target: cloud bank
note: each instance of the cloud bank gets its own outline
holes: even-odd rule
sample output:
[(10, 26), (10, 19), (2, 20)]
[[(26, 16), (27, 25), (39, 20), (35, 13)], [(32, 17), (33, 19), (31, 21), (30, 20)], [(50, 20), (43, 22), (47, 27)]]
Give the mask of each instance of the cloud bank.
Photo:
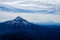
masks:
[(10, 1), (6, 1), (2, 0), (0, 3), (0, 20), (1, 22), (13, 19), (18, 16), (20, 16), (29, 21), (34, 23), (35, 22), (47, 22), (60, 23), (60, 4), (59, 6), (60, 2), (59, 4), (60, 0), (12, 0), (14, 1), (11, 0), (11, 3)]
[[(7, 6), (11, 6), (7, 9), (6, 10), (8, 10), (8, 9), (13, 8), (12, 10), (15, 12), (16, 10), (19, 10), (19, 11), (17, 11), (18, 12), (21, 11), (22, 8), (24, 12), (26, 10), (28, 12), (27, 10), (29, 10), (30, 12), (41, 13), (42, 12), (42, 13), (56, 13), (56, 12), (60, 12), (59, 6), (60, 7), (60, 5), (59, 5), (59, 0), (50, 0), (48, 1), (48, 0), (44, 0), (43, 2), (42, 0), (16, 0), (11, 2), (1, 2), (1, 4), (5, 5), (7, 7)], [(5, 10), (4, 8), (1, 8)], [(16, 8), (14, 9), (14, 8)], [(2, 5), (1, 5), (2, 6)], [(19, 9), (20, 9), (20, 10)]]

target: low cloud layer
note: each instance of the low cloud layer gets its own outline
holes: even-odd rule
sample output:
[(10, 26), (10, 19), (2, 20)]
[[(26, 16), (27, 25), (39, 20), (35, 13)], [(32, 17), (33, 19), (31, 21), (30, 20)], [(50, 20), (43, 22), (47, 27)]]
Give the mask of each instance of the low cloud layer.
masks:
[(60, 16), (56, 14), (34, 14), (30, 13), (32, 14), (26, 13), (14, 13), (16, 14), (12, 13), (5, 13), (5, 11), (3, 15), (3, 13), (0, 13), (0, 21), (3, 22), (9, 20), (11, 20), (17, 17), (18, 16), (19, 16), (29, 21), (30, 22), (34, 22), (32, 23), (37, 22), (49, 22), (60, 23)]

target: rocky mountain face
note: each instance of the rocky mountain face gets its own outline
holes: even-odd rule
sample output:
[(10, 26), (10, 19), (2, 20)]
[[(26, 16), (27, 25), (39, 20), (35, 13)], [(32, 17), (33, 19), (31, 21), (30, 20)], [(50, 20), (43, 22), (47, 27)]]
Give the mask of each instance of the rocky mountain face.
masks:
[(13, 20), (5, 21), (7, 22), (0, 23), (0, 39), (3, 40), (57, 40), (55, 39), (59, 40), (60, 38), (60, 26), (59, 28), (60, 25), (48, 25), (50, 26), (42, 25), (37, 25), (27, 21), (27, 20), (24, 19), (18, 16), (19, 17), (17, 17)]
[[(35, 32), (36, 33), (38, 29), (38, 27), (35, 27), (35, 26), (38, 26), (32, 23), (31, 23), (26, 20), (18, 16), (18, 17), (16, 17), (14, 20), (10, 20), (2, 23), (0, 23), (0, 29), (1, 31), (0, 31), (0, 35), (3, 36), (5, 35), (6, 36), (6, 35), (9, 35), (9, 38), (10, 38), (10, 34), (12, 37), (13, 35), (21, 37), (20, 39), (22, 38), (24, 38), (24, 34), (26, 38), (28, 36), (29, 37), (29, 35), (32, 36), (31, 33), (34, 33)], [(28, 34), (30, 34), (28, 35)], [(36, 30), (36, 31), (35, 30)], [(3, 38), (3, 37), (2, 38)], [(6, 39), (6, 38), (5, 39)]]

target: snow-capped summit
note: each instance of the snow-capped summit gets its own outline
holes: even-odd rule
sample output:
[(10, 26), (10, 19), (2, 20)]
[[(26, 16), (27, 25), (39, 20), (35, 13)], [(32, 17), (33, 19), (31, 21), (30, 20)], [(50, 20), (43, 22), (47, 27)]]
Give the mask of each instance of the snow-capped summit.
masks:
[(32, 24), (28, 21), (19, 16), (15, 18), (16, 19), (6, 21), (2, 24), (4, 24), (12, 26), (27, 26)]
[(14, 26), (12, 25), (17, 26), (27, 26), (32, 24), (28, 21), (19, 16), (15, 18), (15, 19), (4, 22), (4, 24), (10, 25)]
[(15, 18), (14, 21), (23, 21), (23, 18), (22, 18), (18, 16), (18, 17)]
[(21, 17), (19, 16), (15, 18), (12, 22), (12, 24), (16, 24), (17, 26), (17, 24), (22, 25), (28, 25), (26, 24), (30, 23)]

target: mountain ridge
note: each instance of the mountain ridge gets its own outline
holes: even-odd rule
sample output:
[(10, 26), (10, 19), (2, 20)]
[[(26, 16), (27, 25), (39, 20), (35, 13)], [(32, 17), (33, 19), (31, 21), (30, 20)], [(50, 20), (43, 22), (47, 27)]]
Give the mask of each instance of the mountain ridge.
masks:
[[(40, 25), (38, 27), (38, 25), (31, 23), (21, 17), (17, 16), (19, 17), (17, 17), (13, 20), (5, 21), (7, 22), (0, 23), (0, 37), (5, 40), (7, 39), (10, 40), (14, 40), (12, 39), (17, 40), (51, 40), (49, 39), (54, 40), (55, 40), (57, 39), (55, 38), (60, 39), (59, 36), (60, 38), (60, 27), (55, 26), (57, 27), (52, 27), (55, 25), (52, 26), (48, 25), (50, 26)], [(26, 25), (26, 23), (27, 23), (27, 24)]]

